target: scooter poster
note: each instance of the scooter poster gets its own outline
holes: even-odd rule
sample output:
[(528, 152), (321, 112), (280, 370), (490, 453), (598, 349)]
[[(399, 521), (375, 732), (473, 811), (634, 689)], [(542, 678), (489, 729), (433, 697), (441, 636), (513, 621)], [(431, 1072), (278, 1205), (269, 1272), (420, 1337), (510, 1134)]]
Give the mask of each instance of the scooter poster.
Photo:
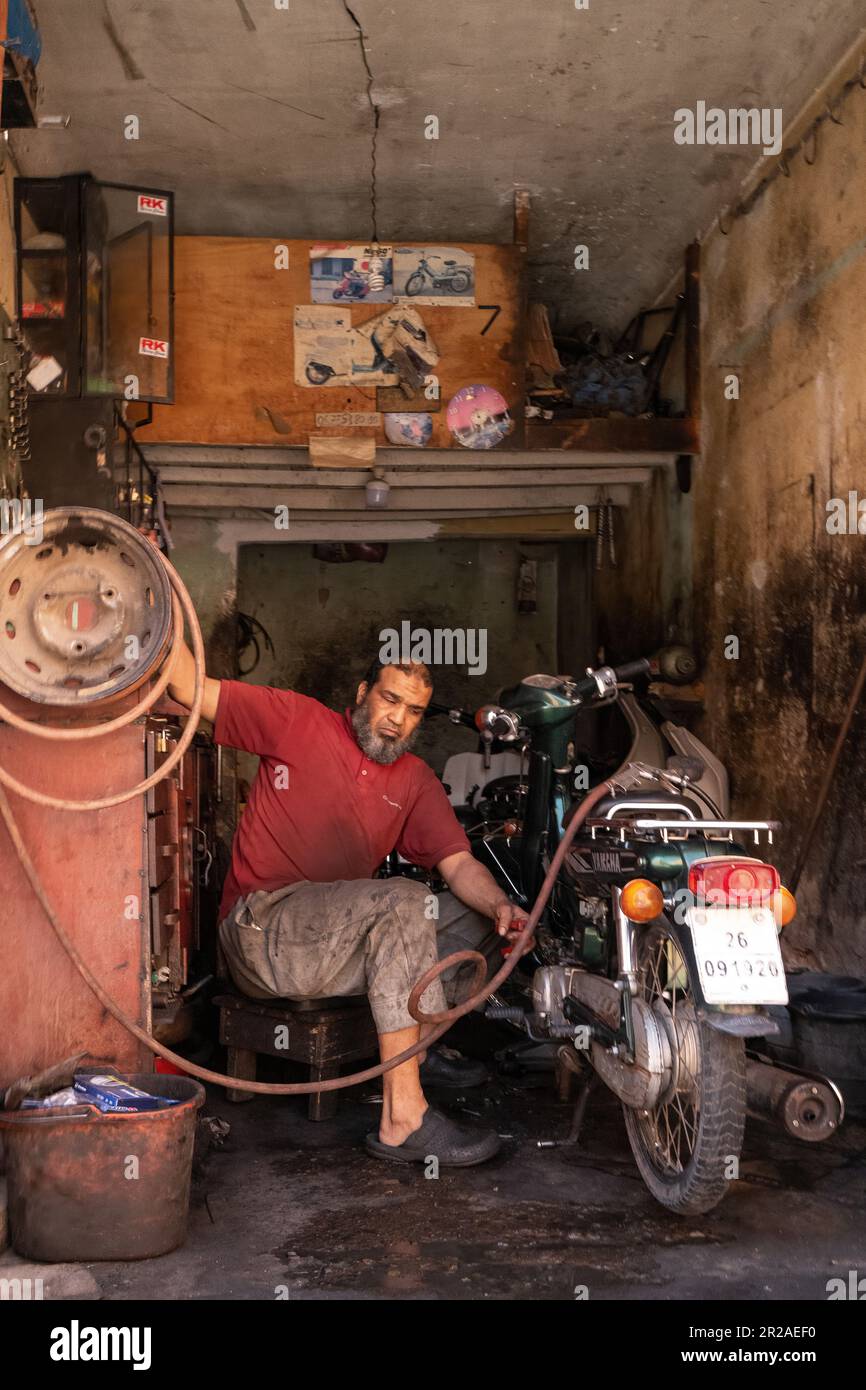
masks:
[(394, 298), (423, 305), (438, 306), (463, 306), (472, 307), (475, 303), (475, 270), (474, 255), (459, 248), (442, 246), (395, 247), (393, 259)]
[(350, 384), (352, 376), (353, 338), (350, 309), (331, 306), (296, 306), (294, 317), (295, 377), (296, 385), (309, 386)]
[(362, 245), (338, 243), (315, 244), (310, 251), (310, 285), (312, 302), (321, 304), (348, 303), (391, 303), (394, 297), (392, 249), (390, 245)]

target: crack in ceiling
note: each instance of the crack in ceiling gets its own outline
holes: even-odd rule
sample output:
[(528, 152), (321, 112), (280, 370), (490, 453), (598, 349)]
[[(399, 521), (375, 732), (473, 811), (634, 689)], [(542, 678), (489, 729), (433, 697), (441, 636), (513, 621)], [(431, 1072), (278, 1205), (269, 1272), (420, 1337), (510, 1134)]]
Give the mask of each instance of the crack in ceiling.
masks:
[(346, 0), (341, 0), (344, 9), (357, 29), (361, 53), (367, 79), (366, 90), (367, 97), (373, 116), (370, 157), (370, 189), (371, 237), (374, 245), (378, 243), (377, 186), (377, 147), (380, 117), (380, 108), (373, 98), (374, 80), (366, 49), (366, 37), (362, 26)]

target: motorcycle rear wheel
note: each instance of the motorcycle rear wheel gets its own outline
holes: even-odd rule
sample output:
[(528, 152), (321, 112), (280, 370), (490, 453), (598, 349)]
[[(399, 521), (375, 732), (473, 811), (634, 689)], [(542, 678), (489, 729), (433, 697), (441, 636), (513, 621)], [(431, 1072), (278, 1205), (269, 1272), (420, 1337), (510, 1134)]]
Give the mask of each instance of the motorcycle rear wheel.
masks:
[(673, 933), (666, 926), (655, 925), (639, 933), (636, 940), (639, 996), (662, 1018), (674, 1048), (674, 1077), (653, 1108), (642, 1110), (623, 1105), (627, 1135), (636, 1164), (649, 1191), (664, 1206), (679, 1215), (705, 1214), (721, 1201), (736, 1170), (742, 1145), (746, 1111), (746, 1068), (744, 1040), (718, 1031), (696, 1017), (688, 968)]
[(450, 283), (451, 291), (455, 294), (463, 294), (468, 290), (470, 283), (470, 279), (469, 274), (465, 271), (457, 271), (451, 276)]

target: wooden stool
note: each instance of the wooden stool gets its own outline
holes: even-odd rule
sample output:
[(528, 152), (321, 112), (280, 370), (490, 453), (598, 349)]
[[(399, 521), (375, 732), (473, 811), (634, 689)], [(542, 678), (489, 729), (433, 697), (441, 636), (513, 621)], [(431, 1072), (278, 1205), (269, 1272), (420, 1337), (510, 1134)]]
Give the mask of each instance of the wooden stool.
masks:
[[(220, 1009), (219, 1039), (227, 1048), (227, 1075), (253, 1081), (256, 1077), (256, 1056), (260, 1054), (307, 1064), (311, 1082), (329, 1079), (339, 1076), (341, 1064), (377, 1054), (377, 1033), (366, 995), (303, 1001), (280, 999), (260, 1000), (232, 992), (219, 995), (213, 1001)], [(308, 1112), (310, 1120), (330, 1119), (337, 1111), (338, 1095), (334, 1091), (310, 1093)], [(252, 1099), (256, 1093), (231, 1089), (226, 1092), (229, 1101), (238, 1102)]]

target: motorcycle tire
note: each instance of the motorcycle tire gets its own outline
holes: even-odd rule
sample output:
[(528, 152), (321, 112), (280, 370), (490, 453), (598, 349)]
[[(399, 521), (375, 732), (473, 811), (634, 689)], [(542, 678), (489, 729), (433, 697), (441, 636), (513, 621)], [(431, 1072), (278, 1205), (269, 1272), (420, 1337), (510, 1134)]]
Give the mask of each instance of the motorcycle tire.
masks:
[(343, 297), (343, 291), (340, 289), (335, 289), (333, 292), (333, 299), (338, 300)]
[[(672, 986), (666, 1007), (670, 1018), (678, 997), (686, 1003), (673, 1033), (685, 1039), (684, 1047), (677, 1050), (681, 1077), (669, 1102), (646, 1111), (623, 1105), (626, 1130), (633, 1156), (645, 1185), (660, 1204), (678, 1215), (705, 1214), (721, 1201), (736, 1170), (742, 1145), (746, 1113), (746, 1061), (744, 1040), (721, 1032), (698, 1019), (690, 1009), (687, 990)], [(660, 991), (648, 985), (647, 957), (651, 951), (664, 952), (668, 972), (674, 949), (678, 963), (673, 978), (688, 981), (688, 970), (672, 931), (658, 924), (640, 932), (635, 942), (641, 994), (645, 1000), (663, 1002)], [(687, 1137), (689, 1128), (684, 1113), (691, 1109), (693, 1140), (687, 1158), (683, 1158), (678, 1139), (673, 1163), (661, 1152), (666, 1142), (670, 1151), (680, 1124)], [(686, 1049), (697, 1057), (697, 1077), (685, 1061)]]
[(464, 271), (458, 271), (451, 276), (450, 283), (450, 287), (452, 292), (459, 295), (463, 294), (470, 288), (470, 278), (468, 273)]
[(409, 296), (415, 296), (421, 293), (424, 287), (425, 279), (423, 274), (416, 271), (408, 279), (406, 283), (406, 294)]

